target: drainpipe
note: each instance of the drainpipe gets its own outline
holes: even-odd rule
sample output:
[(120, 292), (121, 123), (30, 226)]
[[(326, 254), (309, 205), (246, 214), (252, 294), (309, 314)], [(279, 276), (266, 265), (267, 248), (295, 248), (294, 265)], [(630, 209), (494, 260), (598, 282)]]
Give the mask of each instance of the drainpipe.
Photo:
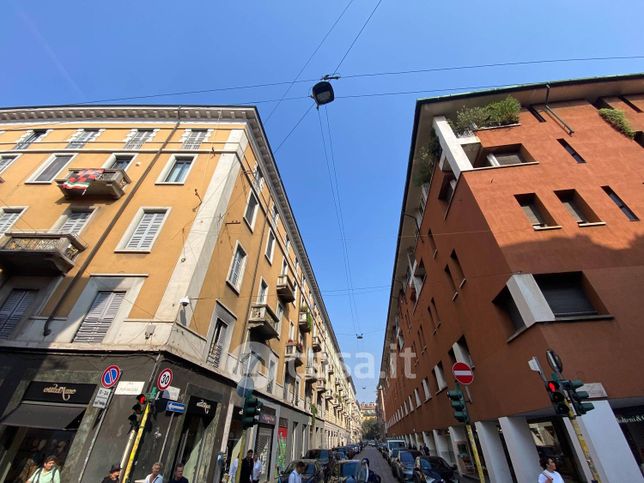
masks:
[(547, 91), (546, 92), (545, 106), (545, 110), (559, 121), (566, 129), (569, 135), (573, 135), (574, 131), (565, 121), (550, 108), (548, 104), (550, 91), (550, 86), (548, 83), (546, 86)]
[(56, 314), (81, 278), (87, 268), (98, 252), (120, 218), (128, 206), (167, 146), (170, 140), (179, 127), (181, 120), (181, 105), (177, 110), (177, 120), (172, 130), (157, 151), (152, 160), (132, 188), (128, 196), (119, 207), (115, 215), (86, 258), (71, 281), (58, 300), (44, 324), (43, 331), (43, 338), (52, 333), (49, 327)]

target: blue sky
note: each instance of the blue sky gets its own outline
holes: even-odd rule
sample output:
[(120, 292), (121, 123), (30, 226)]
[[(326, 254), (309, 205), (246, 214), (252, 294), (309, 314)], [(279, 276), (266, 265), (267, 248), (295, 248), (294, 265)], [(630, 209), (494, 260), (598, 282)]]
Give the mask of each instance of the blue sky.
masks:
[[(0, 77), (0, 106), (60, 104), (163, 93), (292, 81), (349, 0), (318, 2), (298, 0), (246, 1), (66, 2), (5, 0), (0, 6), (0, 56), (4, 65)], [(388, 302), (391, 273), (416, 98), (437, 95), (436, 89), (472, 90), (475, 86), (502, 85), (644, 71), (644, 59), (556, 63), (444, 71), (411, 75), (366, 77), (333, 81), (338, 99), (324, 111), (311, 110), (275, 156), (343, 351), (372, 351), (378, 369)], [(338, 71), (340, 75), (532, 60), (644, 55), (644, 2), (584, 0), (526, 2), (490, 0), (485, 2), (474, 1), (384, 0)], [(274, 113), (267, 119), (276, 102), (264, 102), (281, 98), (287, 86), (163, 96), (131, 103), (258, 104), (273, 148), (277, 147), (308, 107), (310, 83), (297, 83)], [(314, 80), (333, 71), (378, 0), (355, 0), (300, 78)], [(340, 236), (319, 124), (325, 127), (328, 113), (356, 307), (352, 316)], [(373, 400), (377, 378), (355, 381), (360, 400)], [(403, 91), (425, 91), (402, 95), (351, 96)], [(363, 341), (356, 340), (355, 332), (365, 333)]]

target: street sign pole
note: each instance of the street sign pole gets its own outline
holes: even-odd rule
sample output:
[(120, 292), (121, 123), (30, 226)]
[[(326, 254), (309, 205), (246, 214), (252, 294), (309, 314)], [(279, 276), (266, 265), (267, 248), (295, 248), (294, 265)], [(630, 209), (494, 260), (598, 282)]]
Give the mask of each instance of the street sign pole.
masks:
[(472, 451), (473, 456), (477, 470), (478, 476), (481, 483), (484, 483), (485, 481), (483, 469), (480, 459), (476, 442), (470, 422), (466, 426), (468, 437)]

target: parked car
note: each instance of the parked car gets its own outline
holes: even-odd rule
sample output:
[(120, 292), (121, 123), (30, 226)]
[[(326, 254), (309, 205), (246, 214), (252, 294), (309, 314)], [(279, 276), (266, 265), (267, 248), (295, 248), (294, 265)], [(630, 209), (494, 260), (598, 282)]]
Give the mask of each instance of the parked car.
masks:
[(421, 456), (420, 452), (416, 450), (399, 450), (397, 456), (393, 461), (392, 466), (392, 471), (395, 478), (402, 482), (410, 481), (413, 480), (415, 463), (417, 458)]
[(416, 458), (413, 479), (414, 483), (448, 483), (457, 482), (459, 478), (455, 475), (456, 465), (450, 465), (443, 458), (434, 456), (421, 456)]
[(392, 455), (392, 451), (395, 449), (403, 449), (407, 446), (404, 440), (395, 439), (391, 439), (386, 441), (387, 453), (386, 458), (390, 463)]
[(333, 470), (331, 475), (329, 476), (328, 483), (341, 483), (346, 481), (349, 483), (352, 481), (357, 481), (358, 473), (360, 469), (360, 460), (344, 460), (342, 461), (338, 461)]
[(398, 453), (405, 449), (394, 449), (390, 451), (389, 451), (385, 454), (385, 458), (389, 464), (392, 468), (392, 473), (393, 471), (393, 464), (395, 460), (398, 456)]
[(326, 449), (310, 449), (305, 453), (304, 459), (311, 459), (315, 460), (319, 463), (322, 468), (324, 473), (325, 479), (329, 476), (331, 470), (330, 466), (334, 466), (335, 458), (332, 453), (332, 450)]
[(344, 450), (336, 450), (338, 451), (334, 451), (336, 460), (340, 461), (343, 460), (349, 460), (350, 458), (346, 453)]
[(303, 461), (306, 465), (305, 469), (302, 475), (302, 483), (324, 483), (325, 481), (324, 471), (321, 465), (317, 460), (311, 459), (303, 459), (291, 462), (286, 468), (278, 477), (278, 483), (288, 483), (289, 476), (295, 468), (296, 461)]

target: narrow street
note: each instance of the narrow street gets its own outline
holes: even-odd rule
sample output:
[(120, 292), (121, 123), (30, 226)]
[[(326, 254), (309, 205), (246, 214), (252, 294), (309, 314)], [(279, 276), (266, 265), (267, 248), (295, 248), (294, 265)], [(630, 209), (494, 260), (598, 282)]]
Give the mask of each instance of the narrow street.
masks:
[(370, 463), (370, 468), (381, 477), (383, 483), (396, 483), (396, 480), (392, 474), (391, 468), (387, 462), (376, 448), (367, 445), (354, 459), (361, 459), (366, 457)]

